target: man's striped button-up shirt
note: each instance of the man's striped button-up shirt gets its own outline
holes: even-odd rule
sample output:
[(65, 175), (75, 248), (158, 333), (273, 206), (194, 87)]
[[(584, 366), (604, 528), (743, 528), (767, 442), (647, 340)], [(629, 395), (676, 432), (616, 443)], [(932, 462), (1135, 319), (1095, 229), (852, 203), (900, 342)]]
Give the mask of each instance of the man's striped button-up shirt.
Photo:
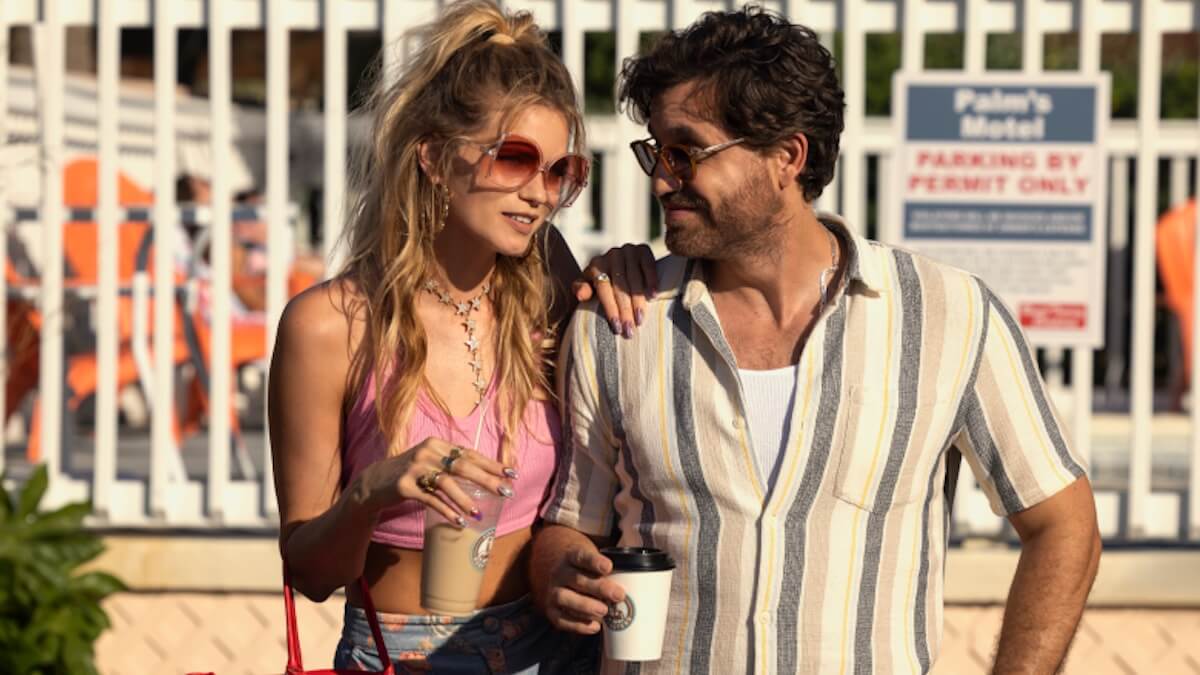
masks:
[(617, 533), (621, 544), (666, 549), (678, 563), (673, 579), (662, 660), (637, 664), (606, 663), (605, 673), (922, 673), (928, 671), (941, 642), (943, 578), (950, 508), (960, 457), (965, 457), (998, 515), (1017, 513), (1054, 494), (1084, 474), (1044, 389), (1033, 355), (1012, 312), (978, 279), (955, 268), (853, 235), (836, 217), (821, 217), (841, 237), (848, 260), (847, 281), (816, 324), (800, 357), (790, 433), (773, 485), (752, 449), (735, 358), (726, 340), (698, 261), (667, 256), (657, 268), (665, 289), (651, 302), (643, 324), (631, 340), (615, 336), (593, 304), (579, 308), (565, 337), (559, 371), (566, 434), (558, 481), (543, 511), (546, 519), (599, 537)]

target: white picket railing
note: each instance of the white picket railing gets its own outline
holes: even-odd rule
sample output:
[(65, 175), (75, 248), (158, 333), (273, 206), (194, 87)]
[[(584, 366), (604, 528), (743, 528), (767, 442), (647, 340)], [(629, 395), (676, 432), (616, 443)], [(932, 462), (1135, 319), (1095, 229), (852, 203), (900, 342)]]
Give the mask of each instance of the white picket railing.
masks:
[[(172, 267), (180, 212), (174, 202), (179, 108), (175, 83), (179, 28), (207, 28), (209, 63), (208, 139), (212, 160), (211, 277), (213, 302), (211, 364), (229, 362), (232, 204), (228, 165), (233, 144), (230, 51), (233, 30), (262, 29), (266, 32), (265, 216), (269, 224), (267, 325), (269, 344), (285, 298), (285, 252), (278, 242), (289, 241), (289, 153), (294, 149), (288, 98), (289, 30), (320, 30), (324, 32), (323, 219), (325, 254), (340, 232), (348, 132), (346, 91), (348, 31), (379, 31), (391, 74), (413, 47), (410, 29), (434, 16), (441, 3), (429, 0), (5, 0), (0, 5), (0, 83), (10, 82), (7, 44), (10, 27), (34, 26), (37, 118), (41, 184), (39, 222), (62, 223), (66, 215), (61, 200), (64, 136), (64, 34), (68, 24), (97, 27), (97, 153), (100, 161), (99, 238), (100, 273), (96, 299), (99, 378), (91, 475), (63, 470), (63, 331), (64, 273), (61, 255), (40, 255), (40, 353), (41, 449), (53, 475), (51, 497), (55, 502), (91, 497), (96, 525), (120, 527), (273, 527), (276, 519), (268, 445), (263, 450), (261, 474), (234, 476), (229, 456), (231, 370), (210, 367), (207, 479), (188, 478), (182, 467), (169, 416), (176, 389), (172, 355), (176, 300)], [(1082, 73), (1100, 68), (1101, 34), (1137, 33), (1139, 45), (1139, 102), (1136, 120), (1114, 120), (1104, 135), (1110, 169), (1110, 246), (1117, 254), (1132, 250), (1129, 478), (1128, 488), (1097, 495), (1107, 533), (1135, 540), (1159, 534), (1166, 513), (1168, 538), (1200, 539), (1200, 405), (1192, 405), (1188, 493), (1163, 495), (1151, 491), (1155, 277), (1154, 234), (1159, 159), (1169, 160), (1171, 203), (1187, 198), (1189, 164), (1200, 155), (1200, 123), (1158, 119), (1163, 33), (1200, 31), (1199, 0), (958, 0), (788, 0), (765, 4), (813, 28), (829, 43), (840, 32), (847, 108), (839, 173), (818, 206), (839, 212), (860, 229), (867, 218), (869, 157), (878, 157), (878, 201), (886, 204), (894, 137), (889, 118), (865, 116), (867, 34), (901, 32), (903, 69), (921, 71), (926, 34), (963, 32), (965, 71), (983, 72), (988, 33), (1021, 33), (1024, 73), (1042, 72), (1044, 34), (1078, 32)], [(118, 57), (122, 27), (154, 28), (153, 147), (154, 152), (152, 376), (143, 385), (152, 410), (149, 478), (138, 481), (119, 476), (116, 369), (118, 143), (122, 109)], [(593, 227), (588, 193), (560, 224), (580, 259), (618, 243), (649, 238), (649, 184), (628, 155), (627, 145), (641, 130), (621, 115), (589, 116), (589, 145), (601, 157), (602, 221)], [(705, 10), (726, 8), (727, 3), (680, 0), (529, 0), (504, 4), (533, 11), (543, 28), (561, 31), (563, 57), (576, 82), (583, 82), (585, 33), (615, 31), (617, 63), (637, 50), (640, 33), (685, 26)], [(1073, 384), (1063, 392), (1077, 443), (1087, 455), (1092, 434), (1092, 352), (1074, 349), (1070, 356)], [(1001, 526), (965, 473), (954, 523), (960, 532), (998, 533)], [(7, 88), (0, 89), (0, 139), (10, 139), (13, 125)], [(62, 228), (41, 227), (41, 252), (62, 250)], [(0, 177), (0, 217), (8, 231), (16, 224)], [(1127, 241), (1127, 208), (1134, 200), (1134, 241)], [(1128, 172), (1136, 168), (1136, 190), (1127, 190)], [(0, 236), (0, 258), (7, 259), (6, 238)], [(0, 295), (12, 292), (0, 276)]]

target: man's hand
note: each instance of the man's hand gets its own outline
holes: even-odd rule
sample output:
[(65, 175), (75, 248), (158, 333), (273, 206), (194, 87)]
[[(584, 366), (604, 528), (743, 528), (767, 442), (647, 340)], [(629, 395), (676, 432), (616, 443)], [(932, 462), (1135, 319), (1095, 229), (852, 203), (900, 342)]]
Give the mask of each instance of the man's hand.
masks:
[(609, 604), (620, 602), (625, 596), (624, 590), (616, 583), (606, 578), (611, 571), (611, 561), (592, 547), (590, 551), (581, 547), (570, 550), (552, 574), (545, 612), (548, 619), (557, 629), (584, 634), (595, 634), (601, 630), (600, 622), (607, 612)]
[(1048, 674), (1056, 672), (1065, 658), (1098, 568), (1101, 545), (1097, 527), (1093, 493), (1086, 478), (1080, 478), (1050, 498), (1009, 518), (1022, 541), (1021, 556), (1007, 602), (994, 671), (994, 675), (1025, 674)]
[(626, 596), (622, 587), (607, 578), (612, 568), (612, 562), (600, 553), (594, 542), (582, 534), (561, 526), (548, 526), (536, 536), (531, 565), (535, 598), (549, 621), (560, 630), (587, 635), (595, 634), (601, 630), (600, 622), (607, 612), (609, 604), (620, 602)]

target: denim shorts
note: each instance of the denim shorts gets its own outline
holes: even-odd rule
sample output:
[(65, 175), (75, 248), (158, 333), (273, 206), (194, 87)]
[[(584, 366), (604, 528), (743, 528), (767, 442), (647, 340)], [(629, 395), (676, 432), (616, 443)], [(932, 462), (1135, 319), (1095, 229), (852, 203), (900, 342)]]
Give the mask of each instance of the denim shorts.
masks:
[[(584, 637), (557, 631), (534, 608), (526, 596), (514, 602), (483, 609), (466, 616), (417, 615), (377, 613), (384, 641), (397, 673), (444, 673), (448, 674), (517, 673), (521, 675), (550, 674), (585, 675), (598, 671), (600, 643), (597, 637)], [(365, 611), (346, 603), (343, 632), (334, 657), (334, 668), (382, 670)]]

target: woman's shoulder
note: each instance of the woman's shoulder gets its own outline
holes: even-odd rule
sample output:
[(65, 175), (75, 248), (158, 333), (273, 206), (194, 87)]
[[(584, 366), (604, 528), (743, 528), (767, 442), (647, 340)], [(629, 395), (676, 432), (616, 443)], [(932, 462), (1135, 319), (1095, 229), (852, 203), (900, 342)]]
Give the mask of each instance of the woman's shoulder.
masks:
[(315, 285), (292, 298), (285, 307), (280, 320), (276, 347), (295, 347), (303, 352), (333, 356), (337, 354), (353, 354), (361, 337), (364, 324), (365, 312), (364, 298), (353, 281), (342, 277), (337, 277)]

